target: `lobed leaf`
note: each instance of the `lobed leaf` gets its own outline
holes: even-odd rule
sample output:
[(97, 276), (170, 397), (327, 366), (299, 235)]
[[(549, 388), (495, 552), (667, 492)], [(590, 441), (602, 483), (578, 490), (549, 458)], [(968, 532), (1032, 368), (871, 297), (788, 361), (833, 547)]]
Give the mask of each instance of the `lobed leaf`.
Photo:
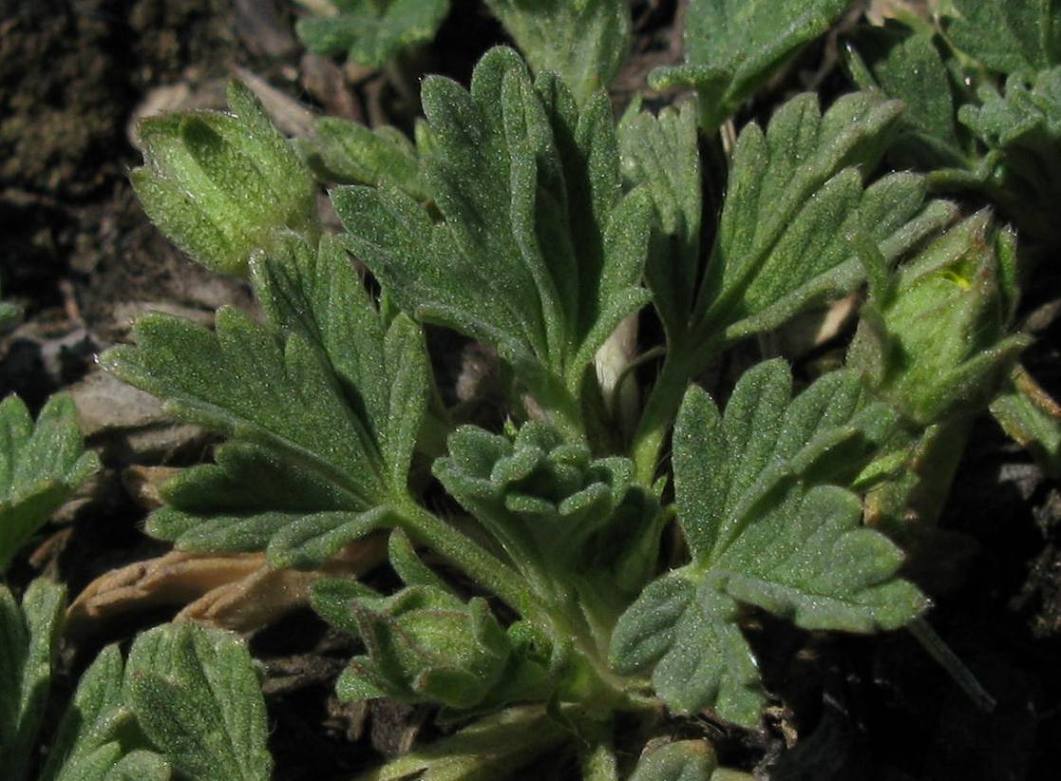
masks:
[(992, 70), (1005, 74), (1022, 73), (1026, 75), (1061, 63), (1061, 31), (1057, 24), (1061, 8), (1056, 0), (952, 0), (954, 13), (946, 29), (947, 36), (957, 47)]
[(671, 707), (687, 712), (713, 706), (722, 717), (744, 724), (754, 724), (763, 700), (754, 659), (737, 625), (737, 603), (751, 604), (788, 618), (803, 628), (864, 632), (898, 627), (918, 616), (926, 604), (916, 588), (894, 576), (902, 561), (900, 550), (879, 533), (860, 527), (861, 506), (855, 496), (822, 481), (852, 479), (893, 427), (896, 418), (879, 404), (866, 405), (858, 375), (850, 371), (827, 374), (790, 402), (791, 377), (783, 361), (771, 361), (744, 373), (722, 416), (704, 392), (694, 388), (687, 393), (674, 431), (675, 503), (692, 559), (690, 564), (650, 584), (619, 621), (612, 639), (611, 662), (621, 674), (650, 670), (656, 691)]
[(63, 503), (69, 499), (80, 485), (100, 467), (95, 452), (85, 452), (73, 401), (66, 395), (55, 395), (45, 404), (35, 423), (23, 402), (17, 396), (10, 396), (0, 403), (0, 576), (4, 573), (17, 552)]
[(756, 90), (808, 43), (826, 32), (850, 4), (849, 0), (692, 0), (687, 12), (684, 36), (686, 64), (682, 66), (661, 68), (650, 74), (650, 83), (656, 90), (676, 86), (693, 86), (699, 91), (701, 126), (706, 132), (713, 132)]
[(296, 236), (287, 235), (271, 254), (259, 253), (251, 262), (253, 282), (271, 323), (262, 327), (234, 310), (219, 311), (214, 333), (178, 319), (157, 316), (141, 319), (135, 330), (137, 347), (119, 347), (103, 355), (103, 363), (122, 378), (165, 399), (171, 412), (226, 434), (231, 439), (215, 451), (215, 463), (188, 468), (163, 489), (168, 504), (149, 519), (148, 530), (188, 550), (269, 551), (274, 566), (312, 566), (388, 519), (388, 508), (407, 496), (407, 476), (427, 402), (430, 374), (420, 330), (404, 315), (388, 318), (376, 310), (343, 249), (327, 238), (315, 249)]
[(267, 729), (265, 706), (252, 661), (243, 642), (230, 634), (187, 624), (169, 624), (141, 634), (133, 644), (126, 668), (125, 691), (143, 733), (164, 753), (179, 773), (200, 781), (267, 781), (273, 764), (266, 747)]
[(425, 176), (442, 219), (438, 223), (409, 197), (390, 188), (338, 188), (332, 199), (349, 233), (349, 245), (378, 277), (404, 311), (448, 326), (494, 345), (547, 407), (566, 409), (566, 422), (576, 426), (570, 400), (598, 348), (623, 318), (644, 305), (648, 293), (639, 287), (649, 230), (649, 201), (639, 192), (621, 195), (617, 145), (606, 98), (600, 93), (579, 113), (567, 89), (554, 78), (544, 77), (534, 87), (523, 64), (512, 50), (497, 48), (486, 54), (476, 68), (469, 92), (448, 80), (434, 76), (424, 81), (423, 101), (433, 145), (424, 162)]
[(326, 55), (345, 54), (355, 63), (376, 68), (384, 66), (408, 48), (431, 40), (449, 11), (449, 0), (338, 0), (332, 3), (336, 11), (335, 15), (301, 18), (296, 25), (297, 35), (310, 51)]
[(568, 87), (579, 104), (583, 104), (615, 77), (626, 57), (630, 44), (630, 13), (626, 3), (616, 0), (487, 0), (487, 5), (502, 24), (524, 54), (535, 74), (550, 72), (559, 75)]
[(7, 587), (0, 585), (0, 693), (0, 765), (4, 768), (5, 778), (15, 781), (22, 781), (29, 770), (36, 733), (42, 721), (51, 680), (52, 666), (56, 654), (62, 625), (65, 592), (62, 587), (41, 579), (30, 584), (19, 606)]

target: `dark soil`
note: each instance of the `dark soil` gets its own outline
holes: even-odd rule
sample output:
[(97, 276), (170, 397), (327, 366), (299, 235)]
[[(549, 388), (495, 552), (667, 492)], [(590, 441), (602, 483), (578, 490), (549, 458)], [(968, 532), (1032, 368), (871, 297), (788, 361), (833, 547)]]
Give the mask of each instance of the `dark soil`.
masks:
[[(35, 409), (52, 392), (73, 386), (95, 371), (93, 355), (127, 336), (130, 316), (159, 304), (199, 318), (225, 303), (251, 307), (245, 285), (210, 275), (185, 259), (145, 220), (125, 175), (140, 159), (130, 140), (133, 120), (147, 105), (222, 106), (224, 82), (239, 65), (310, 108), (409, 127), (415, 112), (375, 73), (345, 79), (333, 64), (306, 57), (292, 35), (293, 4), (262, 0), (0, 0), (0, 275), (4, 295), (26, 305), (27, 321), (0, 343), (0, 397), (16, 391)], [(662, 732), (708, 735), (727, 763), (779, 781), (1046, 779), (1057, 777), (1061, 753), (1061, 492), (1028, 455), (1011, 444), (990, 420), (977, 422), (940, 527), (923, 554), (934, 566), (926, 586), (936, 599), (929, 623), (998, 702), (985, 713), (906, 632), (879, 638), (823, 637), (797, 632), (759, 615), (749, 619), (768, 683), (778, 699), (760, 732), (736, 730), (709, 718), (662, 725)], [(430, 712), (382, 703), (359, 707), (341, 703), (331, 693), (335, 678), (355, 646), (304, 612), (258, 634), (251, 647), (264, 666), (277, 780), (347, 778), (379, 757), (403, 750), (414, 735), (434, 733)], [(139, 531), (145, 513), (120, 478), (129, 452), (115, 447), (105, 431), (89, 441), (103, 450), (108, 469), (87, 500), (66, 513), (35, 553), (15, 566), (12, 579), (18, 587), (43, 570), (60, 577), (75, 592), (102, 571), (164, 552)], [(504, 35), (476, 3), (459, 2), (433, 46), (408, 64), (410, 79), (435, 71), (466, 81), (479, 54)], [(615, 84), (619, 104), (642, 85), (647, 70), (680, 57), (675, 0), (634, 1), (638, 33), (634, 55)], [(767, 116), (778, 97), (801, 88), (844, 89), (843, 78), (828, 65), (835, 52), (832, 40), (809, 51), (749, 109), (749, 116)], [(173, 616), (166, 609), (108, 625), (71, 642), (64, 657), (67, 687), (103, 642), (127, 641), (136, 630)], [(1030, 370), (1056, 395), (1061, 388), (1056, 321), (1026, 357)], [(140, 457), (142, 465), (188, 463), (208, 456), (209, 439), (187, 440)], [(1045, 264), (1024, 308), (1030, 313), (1059, 297), (1058, 274)], [(555, 763), (527, 777), (561, 777)]]

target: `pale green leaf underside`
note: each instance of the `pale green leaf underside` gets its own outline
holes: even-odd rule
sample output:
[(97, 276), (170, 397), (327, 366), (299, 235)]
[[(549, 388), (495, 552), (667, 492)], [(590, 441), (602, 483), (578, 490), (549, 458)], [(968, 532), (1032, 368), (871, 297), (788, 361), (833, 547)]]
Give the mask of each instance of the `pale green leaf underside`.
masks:
[(706, 742), (697, 740), (683, 740), (669, 743), (643, 755), (633, 773), (630, 777), (630, 781), (710, 781), (713, 772), (717, 765), (714, 752)]
[(15, 554), (48, 519), (100, 465), (94, 452), (85, 452), (77, 421), (77, 414), (71, 398), (58, 394), (50, 399), (34, 422), (22, 401), (14, 395), (0, 402), (0, 575), (4, 572)]

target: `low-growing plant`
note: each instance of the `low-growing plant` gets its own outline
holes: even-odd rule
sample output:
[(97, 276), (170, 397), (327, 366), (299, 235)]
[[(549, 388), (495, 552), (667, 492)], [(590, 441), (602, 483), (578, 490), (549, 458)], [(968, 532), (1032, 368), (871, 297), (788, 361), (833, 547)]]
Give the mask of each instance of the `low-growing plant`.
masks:
[[(565, 755), (587, 781), (739, 778), (691, 728), (674, 741), (661, 721), (702, 714), (753, 729), (771, 698), (746, 629), (757, 611), (804, 629), (865, 634), (911, 627), (924, 639), (929, 598), (903, 575), (904, 549), (940, 512), (973, 416), (990, 406), (1048, 457), (1060, 429), (1022, 387), (1017, 357), (1030, 341), (1014, 327), (1023, 270), (1013, 230), (932, 195), (941, 174), (880, 171), (879, 161), (912, 142), (958, 161), (970, 153), (932, 135), (938, 107), (903, 103), (902, 57), (851, 61), (862, 89), (823, 104), (813, 92), (789, 97), (764, 124), (730, 125), (737, 108), (845, 12), (847, 2), (691, 2), (684, 64), (655, 73), (654, 86), (693, 86), (698, 96), (650, 112), (636, 99), (616, 122), (605, 86), (617, 70), (629, 31), (626, 3), (490, 3), (528, 57), (499, 46), (482, 56), (467, 88), (437, 75), (422, 81), (423, 118), (413, 136), (322, 118), (313, 137), (289, 143), (242, 84), (229, 87), (229, 113), (201, 111), (145, 120), (140, 133), (145, 163), (131, 178), (150, 218), (199, 264), (250, 280), (262, 317), (225, 307), (211, 329), (165, 314), (141, 317), (131, 340), (100, 357), (105, 369), (162, 399), (170, 414), (223, 435), (211, 462), (186, 468), (166, 484), (146, 531), (186, 552), (265, 552), (271, 567), (317, 569), (370, 535), (385, 535), (398, 588), (323, 574), (313, 585), (312, 609), (362, 645), (335, 684), (339, 698), (433, 706), (445, 735), (360, 776), (367, 779), (505, 779), (545, 754)], [(265, 711), (247, 650), (228, 634), (170, 625), (139, 636), (126, 662), (110, 647), (87, 672), (45, 762), (43, 779), (131, 778), (266, 779)], [(12, 654), (0, 658), (3, 686), (26, 695), (0, 702), (0, 760), (26, 775), (55, 644), (62, 592), (38, 581), (19, 605), (0, 590), (0, 629)], [(16, 400), (0, 408), (12, 447), (0, 450), (0, 489), (22, 468), (0, 511), (29, 519), (25, 496), (44, 495), (49, 509), (95, 465), (75, 447), (62, 397), (33, 422)], [(726, 358), (811, 310), (866, 290), (847, 354), (798, 374), (781, 358), (761, 360), (710, 393), (700, 382)], [(424, 335), (439, 327), (494, 351), (505, 421), (493, 426), (446, 400)], [(341, 3), (332, 27), (302, 22), (301, 33), (322, 50), (385, 58), (409, 41), (406, 9), (438, 18), (447, 4)], [(999, 148), (993, 164), (1015, 166), (998, 119), (1049, 80), (986, 99), (965, 124)], [(987, 67), (1009, 72), (1004, 52), (976, 52), (969, 29), (1018, 12), (993, 2), (981, 13), (955, 0), (963, 15), (945, 31)], [(334, 231), (317, 215), (315, 174), (326, 183), (342, 228)], [(936, 45), (925, 30), (901, 45), (927, 57)], [(4, 523), (20, 543), (40, 519)], [(1028, 62), (1052, 64), (1048, 47)]]

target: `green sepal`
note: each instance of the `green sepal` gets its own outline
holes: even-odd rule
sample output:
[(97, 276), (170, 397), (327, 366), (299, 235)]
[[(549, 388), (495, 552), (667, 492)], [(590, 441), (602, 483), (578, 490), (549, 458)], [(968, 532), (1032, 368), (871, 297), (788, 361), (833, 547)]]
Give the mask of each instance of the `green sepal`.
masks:
[(991, 413), (1010, 437), (1023, 447), (1027, 448), (1045, 468), (1050, 475), (1056, 477), (1061, 475), (1061, 406), (1042, 389), (1023, 367), (1017, 366), (999, 394), (992, 402), (990, 408)]
[(449, 0), (334, 0), (335, 15), (300, 18), (296, 25), (296, 32), (300, 40), (311, 51), (324, 55), (345, 54), (355, 63), (376, 68), (382, 67), (411, 47), (432, 40), (450, 8)]
[(481, 703), (503, 680), (503, 675), (508, 668), (511, 649), (504, 629), (498, 624), (484, 599), (475, 597), (466, 604), (448, 591), (429, 586), (410, 586), (387, 598), (359, 595), (349, 598), (350, 589), (326, 581), (314, 588), (314, 606), (325, 615), (339, 616), (344, 628), (356, 634), (365, 645), (368, 654), (354, 658), (337, 683), (337, 691), (343, 699), (354, 700), (386, 696), (406, 703), (429, 702), (460, 710), (470, 709)]
[(621, 0), (567, 0), (486, 0), (486, 4), (502, 23), (526, 58), (535, 74), (550, 72), (557, 74), (566, 84), (579, 104), (583, 104), (600, 89), (605, 88), (617, 74), (626, 57), (630, 45), (631, 23), (629, 6)]
[(270, 246), (278, 230), (291, 229), (314, 240), (320, 231), (316, 203), (316, 190), (312, 175), (280, 132), (271, 124), (260, 103), (245, 85), (232, 81), (227, 91), (230, 113), (206, 111), (173, 114), (141, 120), (138, 130), (145, 165), (130, 172), (131, 182), (148, 216), (169, 238), (197, 262), (213, 270), (236, 275), (244, 275), (251, 252)]
[(243, 641), (229, 633), (188, 624), (170, 624), (152, 629), (138, 636), (129, 653), (124, 682), (124, 696), (132, 706), (141, 730), (181, 775), (204, 781), (265, 781), (271, 776), (272, 760), (266, 747), (268, 731), (264, 701), (255, 667)]
[(680, 86), (693, 87), (699, 92), (701, 127), (705, 132), (712, 133), (748, 98), (804, 46), (827, 31), (851, 3), (847, 0), (692, 0), (686, 14), (685, 39), (686, 65), (656, 69), (650, 75), (649, 82), (655, 90)]
[(0, 744), (0, 765), (9, 781), (23, 781), (32, 762), (34, 742), (43, 718), (52, 675), (52, 669), (63, 624), (66, 589), (43, 579), (32, 581), (19, 605), (5, 585), (0, 585), (0, 660)]
[(63, 393), (51, 397), (34, 422), (24, 403), (14, 394), (0, 402), (0, 576), (4, 573), (17, 553), (60, 506), (70, 498), (80, 485), (99, 469), (99, 459), (93, 451), (85, 451), (77, 420), (77, 412), (72, 400)]
[(885, 291), (872, 292), (848, 355), (848, 365), (863, 372), (871, 388), (908, 418), (923, 427), (953, 415), (971, 415), (991, 402), (1022, 349), (1028, 345), (1027, 336), (1007, 334), (1017, 302), (1015, 241), (1011, 231), (995, 231), (988, 211), (975, 214), (939, 237), (915, 257), (899, 266)]

